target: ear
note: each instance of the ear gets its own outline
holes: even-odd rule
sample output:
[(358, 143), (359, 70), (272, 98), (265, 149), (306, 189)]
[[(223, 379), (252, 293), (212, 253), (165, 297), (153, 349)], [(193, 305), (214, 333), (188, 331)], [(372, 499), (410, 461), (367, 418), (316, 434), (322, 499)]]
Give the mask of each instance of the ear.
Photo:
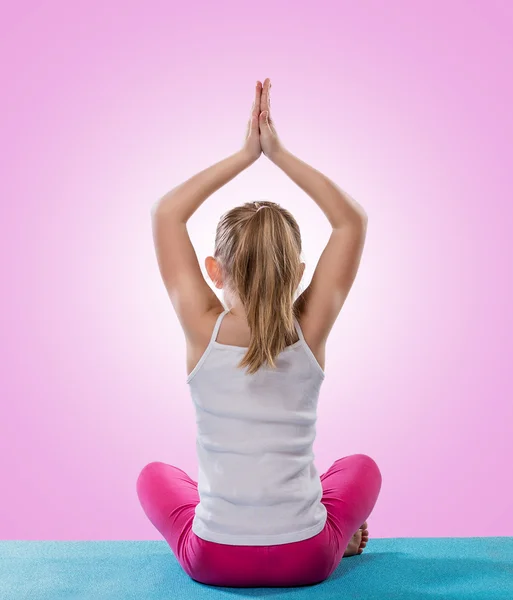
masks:
[(221, 289), (223, 288), (223, 284), (222, 273), (218, 262), (213, 256), (208, 256), (205, 260), (205, 267), (210, 278), (213, 282), (216, 288)]

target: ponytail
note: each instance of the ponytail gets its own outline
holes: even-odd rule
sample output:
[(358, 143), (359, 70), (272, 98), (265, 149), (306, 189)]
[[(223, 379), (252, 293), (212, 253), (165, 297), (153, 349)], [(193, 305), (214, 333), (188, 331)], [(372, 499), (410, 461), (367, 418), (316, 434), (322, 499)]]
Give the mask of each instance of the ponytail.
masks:
[(274, 203), (263, 201), (249, 205), (257, 208), (248, 218), (239, 232), (238, 242), (233, 252), (230, 278), (232, 287), (244, 306), (250, 331), (250, 346), (238, 366), (242, 368), (247, 366), (247, 374), (254, 374), (264, 363), (276, 369), (275, 359), (284, 348), (293, 342), (295, 336), (294, 317), (294, 297), (299, 281), (301, 264), (300, 260), (301, 244), (298, 226), (291, 214)]

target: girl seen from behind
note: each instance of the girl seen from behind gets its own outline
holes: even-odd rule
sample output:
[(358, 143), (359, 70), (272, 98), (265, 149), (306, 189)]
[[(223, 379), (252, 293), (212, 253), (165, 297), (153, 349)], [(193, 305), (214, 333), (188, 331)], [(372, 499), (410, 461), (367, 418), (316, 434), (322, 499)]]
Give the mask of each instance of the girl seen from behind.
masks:
[[(310, 585), (323, 581), (333, 573), (342, 558), (361, 554), (368, 540), (367, 519), (375, 506), (381, 486), (381, 475), (375, 460), (362, 453), (337, 459), (326, 473), (319, 475), (314, 463), (313, 449), (319, 392), (323, 382), (326, 342), (356, 276), (366, 236), (367, 216), (362, 208), (328, 178), (289, 152), (278, 137), (270, 109), (270, 79), (257, 83), (252, 112), (243, 149), (199, 173), (163, 196), (152, 208), (152, 224), (156, 254), (162, 278), (185, 335), (187, 352), (187, 381), (196, 413), (198, 472), (197, 482), (178, 467), (156, 461), (144, 466), (137, 480), (137, 492), (144, 512), (169, 545), (187, 575), (204, 584), (238, 587), (276, 587)], [(214, 254), (204, 264), (215, 286), (223, 292), (222, 304), (203, 276), (187, 231), (187, 221), (207, 198), (258, 159), (262, 152), (316, 202), (333, 229), (308, 287), (296, 298), (303, 272), (301, 232), (291, 212), (271, 201), (247, 202), (226, 212), (217, 225)]]

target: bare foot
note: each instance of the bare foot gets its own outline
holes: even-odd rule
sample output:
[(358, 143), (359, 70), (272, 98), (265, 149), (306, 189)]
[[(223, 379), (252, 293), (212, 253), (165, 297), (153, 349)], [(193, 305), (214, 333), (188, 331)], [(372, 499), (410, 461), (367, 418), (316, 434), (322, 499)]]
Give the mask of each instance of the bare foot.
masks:
[(369, 537), (369, 532), (367, 528), (367, 522), (364, 523), (353, 536), (350, 541), (344, 553), (343, 557), (353, 556), (362, 553), (368, 541)]

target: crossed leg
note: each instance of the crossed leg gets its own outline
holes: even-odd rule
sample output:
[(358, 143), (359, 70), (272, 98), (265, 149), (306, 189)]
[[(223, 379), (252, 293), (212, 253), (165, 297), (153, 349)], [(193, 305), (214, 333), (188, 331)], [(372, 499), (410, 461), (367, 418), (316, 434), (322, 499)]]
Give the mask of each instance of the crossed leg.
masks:
[[(191, 528), (199, 498), (197, 484), (185, 472), (177, 467), (161, 462), (151, 462), (143, 468), (137, 480), (137, 492), (142, 508), (151, 522), (166, 540), (185, 572), (195, 579), (208, 583), (227, 585), (226, 564), (231, 565), (229, 576), (233, 585), (242, 586), (261, 576), (260, 562), (265, 565), (266, 547), (257, 547), (218, 545), (200, 540), (191, 545)], [(298, 556), (297, 551), (304, 549), (306, 560), (311, 562), (307, 549), (318, 544), (327, 561), (326, 567), (320, 566), (310, 577), (312, 582), (323, 580), (335, 570), (352, 538), (372, 512), (381, 488), (381, 476), (378, 466), (372, 458), (363, 454), (354, 454), (337, 460), (320, 478), (323, 490), (322, 502), (326, 506), (329, 531), (312, 539), (272, 548), (274, 557), (285, 555), (291, 559)], [(296, 558), (281, 563), (280, 572), (275, 574), (276, 581), (287, 581), (291, 584), (303, 576), (298, 570), (298, 562)], [(288, 563), (292, 572), (286, 574), (284, 566)], [(235, 580), (233, 573), (240, 573)], [(246, 572), (250, 564), (252, 572)], [(239, 562), (241, 567), (233, 569)]]
[(199, 502), (199, 496), (196, 482), (191, 479), (185, 472), (177, 467), (162, 462), (156, 461), (148, 464), (143, 468), (137, 480), (137, 493), (142, 507), (148, 518), (168, 543), (171, 549), (182, 565), (182, 558), (185, 553), (184, 545), (192, 525), (196, 506)]
[[(334, 529), (339, 544), (333, 570), (337, 567), (353, 537), (366, 522), (376, 503), (381, 488), (382, 478), (380, 471), (376, 463), (370, 456), (363, 454), (354, 454), (336, 460), (330, 468), (320, 477), (323, 489), (322, 503), (327, 507), (329, 525)], [(368, 537), (368, 531), (362, 530), (362, 536)]]

